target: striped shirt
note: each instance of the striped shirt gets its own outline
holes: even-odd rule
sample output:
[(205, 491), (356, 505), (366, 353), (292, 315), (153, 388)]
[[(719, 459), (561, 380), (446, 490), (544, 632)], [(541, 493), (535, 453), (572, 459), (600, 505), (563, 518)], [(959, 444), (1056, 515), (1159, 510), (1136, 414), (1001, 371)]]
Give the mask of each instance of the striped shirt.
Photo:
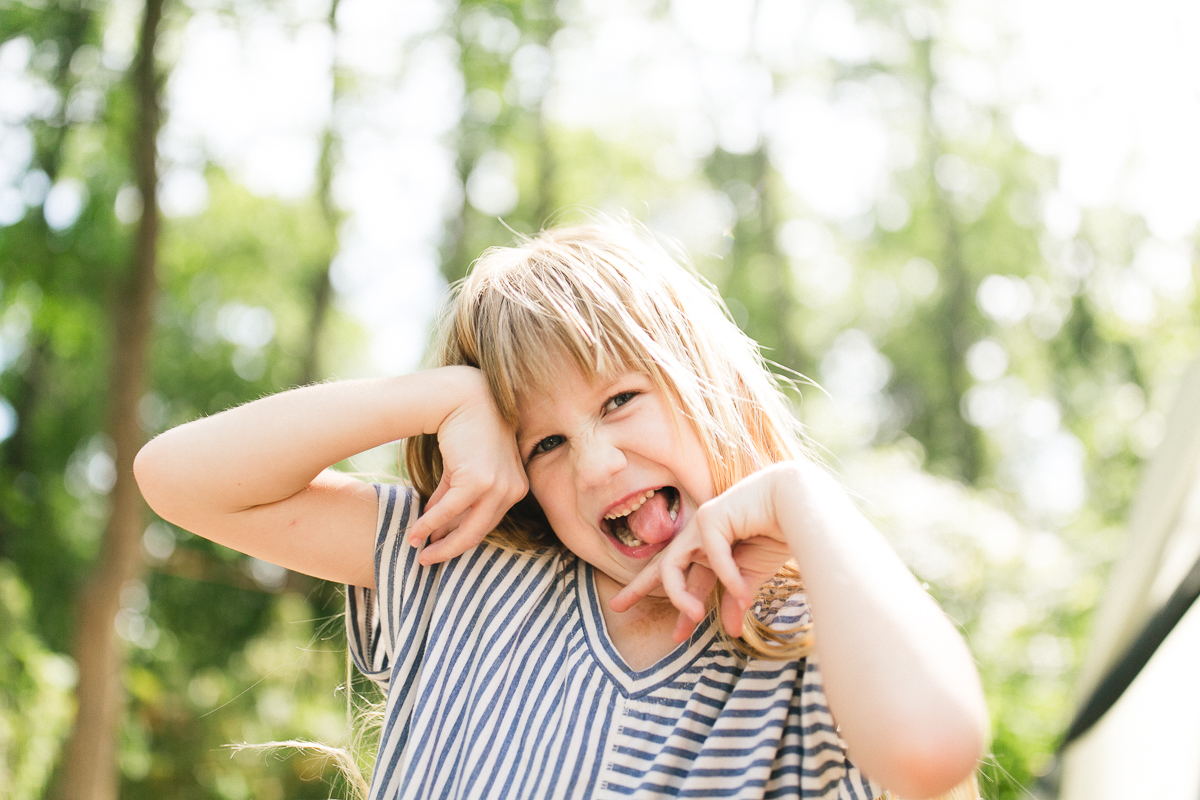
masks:
[[(636, 671), (627, 666), (607, 635), (591, 566), (561, 548), (519, 554), (485, 544), (442, 564), (422, 567), (403, 533), (416, 518), (416, 497), (402, 487), (384, 486), (381, 495), (375, 566), (377, 590), (347, 587), (347, 622), (351, 653), (360, 671), (383, 686), (388, 697), (369, 799), (448, 798), (832, 798), (870, 800), (880, 792), (849, 761), (829, 711), (815, 660), (771, 661), (737, 655), (722, 643), (710, 618), (691, 637), (650, 669)], [(809, 614), (801, 594), (772, 609), (769, 625), (784, 630), (805, 622)]]

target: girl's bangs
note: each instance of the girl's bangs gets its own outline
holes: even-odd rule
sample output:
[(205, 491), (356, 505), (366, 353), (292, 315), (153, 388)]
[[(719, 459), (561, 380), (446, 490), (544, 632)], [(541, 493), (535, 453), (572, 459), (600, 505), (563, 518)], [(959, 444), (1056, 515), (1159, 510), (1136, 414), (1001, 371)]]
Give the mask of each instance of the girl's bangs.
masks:
[(562, 369), (573, 366), (589, 383), (601, 380), (625, 370), (648, 370), (653, 359), (614, 308), (596, 302), (598, 298), (585, 298), (560, 292), (535, 292), (541, 287), (525, 286), (517, 297), (499, 287), (489, 287), (478, 298), (476, 334), (480, 369), (487, 375), (500, 410), (511, 423), (515, 424), (520, 395), (549, 393), (560, 382)]

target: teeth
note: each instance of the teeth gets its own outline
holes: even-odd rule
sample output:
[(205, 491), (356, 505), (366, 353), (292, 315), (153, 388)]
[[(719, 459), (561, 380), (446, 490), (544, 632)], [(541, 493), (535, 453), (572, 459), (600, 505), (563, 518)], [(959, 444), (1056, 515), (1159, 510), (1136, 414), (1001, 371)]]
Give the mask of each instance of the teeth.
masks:
[[(615, 522), (609, 527), (613, 536), (623, 544), (629, 547), (637, 547), (646, 544), (632, 532), (623, 519), (639, 508), (649, 499), (655, 495), (657, 490), (650, 490), (641, 495), (636, 497), (605, 515), (605, 519)], [(677, 492), (672, 494), (668, 512), (672, 522), (677, 520), (680, 509), (680, 498)]]
[(620, 507), (605, 515), (605, 519), (614, 520), (628, 515), (639, 508), (650, 498), (654, 495), (656, 490), (650, 490), (643, 494), (633, 499), (624, 506)]
[(617, 539), (627, 546), (632, 547), (636, 547), (645, 544), (626, 527), (622, 527), (614, 532)]

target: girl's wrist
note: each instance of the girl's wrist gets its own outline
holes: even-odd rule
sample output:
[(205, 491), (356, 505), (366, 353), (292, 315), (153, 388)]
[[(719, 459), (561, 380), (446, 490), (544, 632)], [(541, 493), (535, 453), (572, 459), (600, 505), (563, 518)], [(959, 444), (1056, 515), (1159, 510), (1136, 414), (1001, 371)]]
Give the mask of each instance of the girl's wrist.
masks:
[(433, 399), (437, 406), (437, 410), (431, 417), (424, 432), (435, 436), (447, 421), (463, 408), (481, 400), (489, 398), (490, 390), (482, 373), (478, 368), (462, 365), (456, 365), (437, 368), (426, 373), (434, 378)]
[(796, 557), (801, 558), (814, 537), (822, 538), (839, 525), (833, 517), (844, 516), (840, 506), (849, 503), (841, 486), (819, 465), (807, 460), (793, 460), (775, 465), (771, 496), (774, 514), (779, 526), (780, 534)]
[[(447, 419), (473, 399), (488, 391), (481, 372), (476, 368), (465, 366), (449, 366), (378, 379), (383, 382), (387, 405), (391, 411), (389, 426), (404, 431), (397, 439), (421, 434), (436, 435)], [(411, 427), (415, 421), (418, 426), (415, 430)]]

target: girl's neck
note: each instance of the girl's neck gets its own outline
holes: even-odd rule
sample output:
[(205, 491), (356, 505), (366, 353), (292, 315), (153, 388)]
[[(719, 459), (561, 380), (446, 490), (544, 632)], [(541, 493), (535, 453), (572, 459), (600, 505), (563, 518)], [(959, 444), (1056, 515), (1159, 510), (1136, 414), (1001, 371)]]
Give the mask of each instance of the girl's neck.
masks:
[(594, 569), (593, 574), (598, 597), (609, 637), (613, 645), (629, 667), (637, 671), (649, 668), (673, 651), (677, 646), (672, 637), (678, 613), (667, 598), (648, 597), (624, 613), (613, 612), (608, 603), (623, 587), (599, 569)]

